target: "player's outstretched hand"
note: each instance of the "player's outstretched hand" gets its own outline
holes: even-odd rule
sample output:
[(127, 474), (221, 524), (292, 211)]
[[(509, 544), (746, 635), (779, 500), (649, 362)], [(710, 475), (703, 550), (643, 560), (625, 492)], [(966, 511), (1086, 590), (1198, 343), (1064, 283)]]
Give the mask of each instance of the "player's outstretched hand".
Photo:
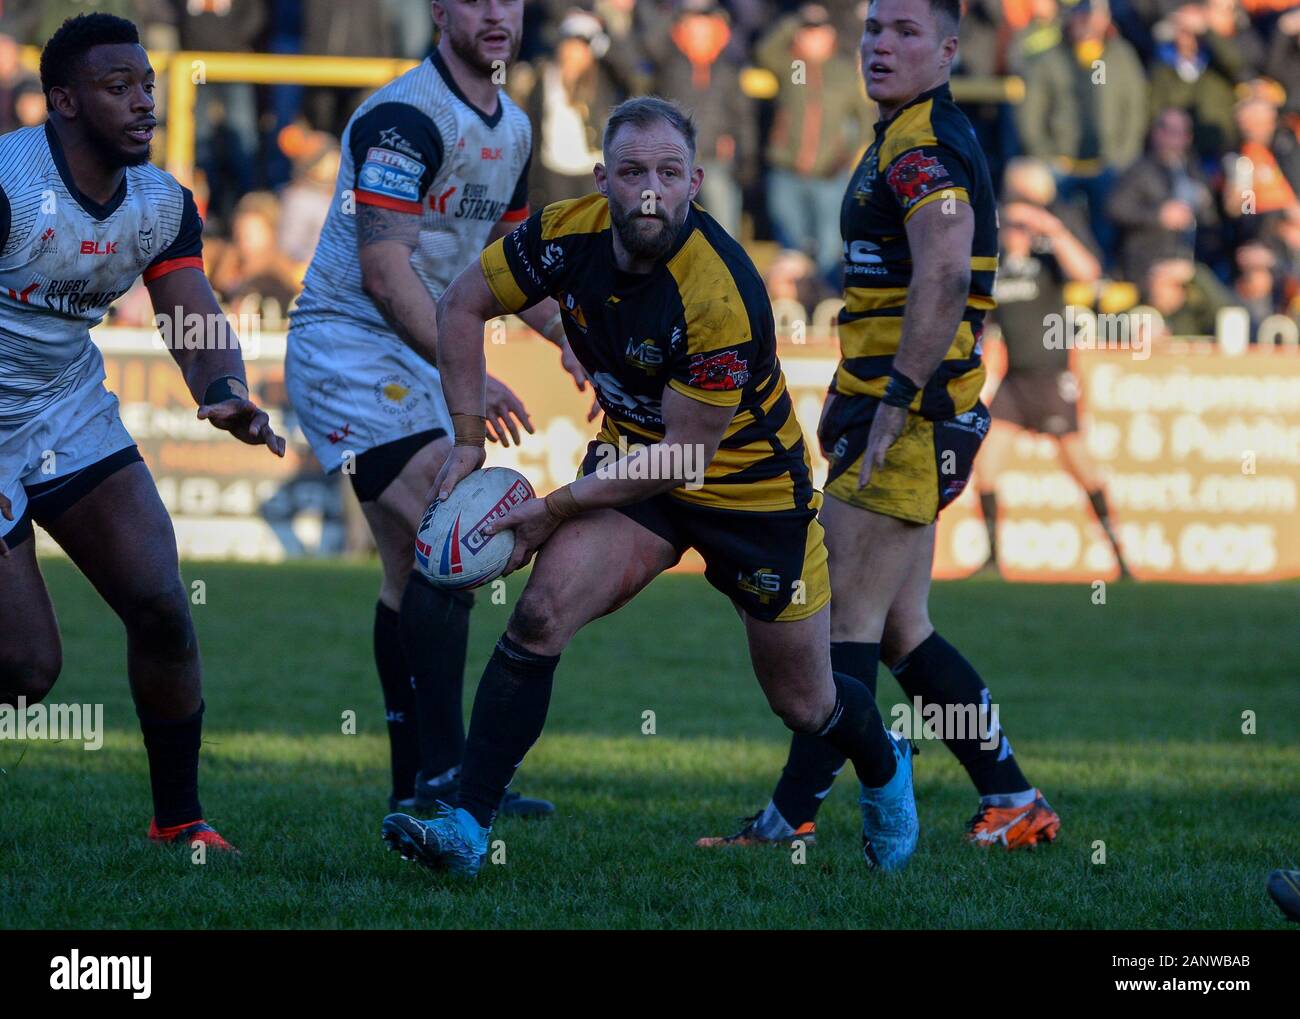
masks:
[(883, 468), (888, 451), (901, 434), (906, 422), (908, 409), (881, 403), (877, 407), (869, 433), (860, 473), (859, 488), (867, 488), (874, 469)]
[(277, 435), (271, 428), (268, 415), (249, 399), (230, 399), (214, 404), (205, 404), (198, 409), (198, 419), (209, 420), (216, 428), (229, 432), (242, 442), (252, 445), (266, 445), (271, 452), (280, 457), (285, 455), (286, 444), (284, 438)]
[(515, 544), (503, 575), (507, 575), (523, 567), (550, 536), (560, 521), (548, 511), (543, 499), (529, 499), (511, 509), (503, 516), (485, 527), (485, 534), (492, 535), (504, 530), (514, 530)]
[(430, 503), (445, 500), (459, 483), (482, 466), (486, 458), (485, 450), (481, 447), (473, 446), (454, 446), (442, 466), (427, 497)]
[(517, 446), (521, 441), (518, 425), (522, 425), (529, 435), (534, 433), (534, 428), (527, 411), (518, 396), (501, 381), (489, 375), (486, 386), (486, 427), (489, 438), (505, 447), (510, 447), (510, 436)]
[[(0, 493), (0, 516), (9, 521), (13, 521), (12, 505), (9, 499), (2, 493)], [(2, 537), (0, 538), (0, 558), (8, 557), (9, 552), (8, 546)]]

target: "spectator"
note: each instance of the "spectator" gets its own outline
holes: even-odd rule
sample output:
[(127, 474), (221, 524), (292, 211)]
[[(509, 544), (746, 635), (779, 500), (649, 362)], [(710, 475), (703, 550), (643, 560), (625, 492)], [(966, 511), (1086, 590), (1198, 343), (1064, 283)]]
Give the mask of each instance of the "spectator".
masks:
[(1260, 242), (1250, 242), (1238, 248), (1236, 254), (1237, 277), (1234, 286), (1237, 303), (1246, 309), (1250, 317), (1250, 334), (1253, 341), (1263, 320), (1282, 309), (1282, 280), (1277, 271), (1278, 261), (1276, 254), (1265, 244)]
[(1239, 151), (1225, 156), (1224, 208), (1228, 216), (1240, 220), (1242, 237), (1256, 238), (1269, 220), (1296, 204), (1296, 193), (1280, 166), (1274, 147), (1278, 132), (1278, 112), (1275, 106), (1262, 97), (1252, 97), (1238, 103), (1235, 112), (1235, 121), (1240, 141)]
[(594, 189), (592, 167), (602, 160), (602, 135), (609, 110), (627, 95), (611, 69), (602, 60), (611, 43), (599, 20), (592, 14), (576, 8), (565, 16), (559, 26), (560, 38), (553, 57), (543, 58), (536, 65), (537, 79), (527, 99), (526, 109), (534, 128), (529, 202), (533, 207), (590, 194)]
[(1275, 25), (1265, 66), (1265, 73), (1284, 87), (1286, 97), (1285, 111), (1289, 114), (1300, 115), (1300, 6), (1296, 6), (1278, 19)]
[(1105, 0), (1080, 0), (1068, 14), (1063, 42), (1030, 63), (1026, 72), (1026, 94), (1017, 118), (1026, 154), (1047, 160), (1057, 172), (1060, 197), (1065, 202), (1085, 198), (1092, 232), (1106, 253), (1112, 250), (1114, 237), (1102, 207), (1116, 176), (1140, 156), (1146, 124), (1144, 72), (1132, 47), (1113, 32)]
[[(20, 62), (20, 53), (18, 43), (12, 36), (0, 32), (0, 134), (7, 133), (21, 126), (29, 126), (19, 117), (18, 106), (22, 89), (35, 84), (37, 93), (41, 94), (38, 78), (24, 69)], [(42, 112), (45, 106), (42, 97)]]
[(755, 50), (756, 63), (775, 74), (779, 83), (773, 124), (766, 151), (768, 209), (778, 241), (784, 246), (805, 251), (814, 258), (819, 272), (837, 285), (841, 254), (840, 207), (858, 154), (871, 137), (874, 106), (863, 94), (855, 62), (838, 50), (837, 32), (824, 6), (806, 3), (797, 15), (781, 20)]
[(1156, 112), (1173, 107), (1184, 109), (1193, 117), (1195, 149), (1203, 161), (1215, 161), (1237, 142), (1232, 116), (1235, 84), (1249, 77), (1252, 68), (1263, 64), (1263, 54), (1255, 37), (1238, 23), (1235, 0), (1212, 0), (1208, 3), (1186, 3), (1156, 26), (1156, 62), (1151, 74), (1151, 111)]
[(830, 286), (819, 272), (816, 264), (808, 255), (801, 251), (787, 249), (778, 253), (768, 266), (764, 276), (764, 286), (773, 302), (784, 300), (797, 301), (805, 310), (809, 317), (822, 301), (837, 296), (838, 291)]
[(757, 123), (752, 102), (741, 90), (739, 65), (723, 55), (732, 36), (727, 15), (714, 0), (682, 0), (667, 32), (652, 30), (643, 32), (642, 44), (654, 67), (651, 91), (674, 98), (693, 111), (697, 129), (697, 161), (705, 172), (699, 198), (701, 204), (732, 236), (740, 236), (741, 191), (757, 173)]
[[(257, 157), (261, 148), (258, 127), (255, 86), (244, 82), (207, 83), (200, 81), (195, 91), (195, 166), (203, 171), (210, 188), (209, 214), (214, 229), (222, 229), (238, 199), (257, 185)], [(246, 53), (255, 51), (267, 18), (265, 0), (172, 0), (178, 21), (180, 46), (185, 50)]]
[(253, 298), (256, 302), (255, 310), (260, 311), (266, 298), (276, 301), (283, 311), (301, 289), (294, 269), (280, 250), (277, 241), (281, 208), (275, 196), (267, 192), (251, 192), (240, 200), (234, 211), (230, 243), (223, 252), (211, 275), (213, 286), (221, 297), (235, 311), (241, 310), (246, 298)]
[(289, 261), (304, 267), (312, 257), (332, 201), (340, 162), (340, 153), (337, 141), (323, 132), (306, 131), (299, 129), (283, 131), (281, 145), (293, 161), (294, 170), (292, 179), (280, 195), (279, 247)]
[(1060, 45), (1062, 41), (1060, 17), (1060, 6), (1057, 0), (1030, 0), (1025, 4), (1027, 20), (1024, 25), (1016, 30), (1008, 48), (1007, 69), (1011, 74), (1025, 75), (1029, 66), (1039, 57)]
[(1153, 123), (1148, 153), (1118, 180), (1105, 208), (1119, 235), (1119, 264), (1126, 278), (1142, 282), (1154, 261), (1173, 258), (1199, 259), (1213, 264), (1223, 258), (1216, 233), (1221, 221), (1213, 194), (1191, 150), (1192, 132), (1190, 117), (1181, 108), (1162, 111)]
[(28, 127), (42, 125), (47, 118), (47, 108), (44, 93), (39, 81), (34, 80), (21, 83), (16, 90), (13, 109), (17, 127)]
[(1160, 335), (1182, 337), (1214, 337), (1216, 330), (1217, 311), (1233, 303), (1231, 294), (1206, 270), (1197, 266), (1189, 259), (1176, 258), (1156, 261), (1150, 267), (1144, 281), (1143, 300), (1161, 315), (1165, 326)]

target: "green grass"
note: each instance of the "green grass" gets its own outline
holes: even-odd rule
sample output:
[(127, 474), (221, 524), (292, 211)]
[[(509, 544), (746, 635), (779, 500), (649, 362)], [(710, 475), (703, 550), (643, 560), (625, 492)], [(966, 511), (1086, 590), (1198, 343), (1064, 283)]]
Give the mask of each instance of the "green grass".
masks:
[[(208, 816), (244, 853), (195, 867), (186, 851), (164, 851), (142, 838), (149, 818), (147, 771), (124, 674), (124, 642), (117, 622), (69, 564), (44, 566), (65, 636), (65, 667), (54, 701), (104, 703), (107, 740), (97, 753), (62, 742), (0, 742), (0, 928), (527, 927), (1281, 928), (1285, 925), (1262, 889), (1267, 870), (1300, 858), (1300, 693), (1295, 642), (1300, 586), (1221, 587), (1111, 586), (1107, 606), (1094, 606), (1087, 587), (1018, 586), (976, 581), (936, 585), (933, 618), (986, 676), (1022, 764), (1064, 818), (1059, 843), (1031, 854), (976, 851), (959, 840), (975, 799), (964, 774), (939, 743), (926, 743), (917, 764), (922, 843), (908, 870), (898, 875), (867, 874), (859, 857), (854, 781), (843, 774), (819, 819), (819, 843), (798, 866), (786, 850), (698, 852), (694, 837), (732, 829), (736, 818), (763, 805), (785, 756), (786, 736), (752, 680), (735, 613), (700, 577), (664, 577), (627, 608), (581, 633), (561, 662), (547, 731), (526, 762), (518, 788), (554, 799), (560, 813), (545, 822), (502, 821), (493, 835), (507, 845), (505, 866), (487, 866), (475, 885), (452, 883), (383, 851), (378, 832), (387, 796), (387, 746), (369, 642), (377, 570), (370, 566), (186, 564), (186, 580), (204, 579), (208, 603), (194, 608), (205, 659), (207, 705), (201, 789)], [(481, 596), (475, 614), (467, 685), (472, 688), (509, 610)], [(882, 669), (881, 702), (885, 710), (902, 696)], [(657, 736), (641, 735), (642, 711), (656, 712)], [(356, 710), (359, 734), (342, 735), (341, 715)], [(1245, 710), (1256, 712), (1258, 734), (1240, 732)], [(1106, 864), (1092, 864), (1095, 841), (1105, 842)]]

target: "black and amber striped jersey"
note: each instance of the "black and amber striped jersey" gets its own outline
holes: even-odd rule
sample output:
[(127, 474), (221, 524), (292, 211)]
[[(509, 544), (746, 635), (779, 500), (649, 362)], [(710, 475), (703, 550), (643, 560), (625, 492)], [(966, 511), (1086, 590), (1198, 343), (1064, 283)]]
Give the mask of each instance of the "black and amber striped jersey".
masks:
[(931, 419), (946, 419), (973, 407), (984, 383), (981, 342), (984, 314), (996, 305), (992, 296), (998, 256), (996, 203), (988, 167), (971, 126), (945, 84), (920, 94), (876, 126), (874, 140), (853, 175), (841, 207), (841, 230), (844, 243), (844, 307), (837, 322), (842, 357), (831, 388), (836, 394), (883, 396), (901, 334), (913, 263), (905, 228), (910, 215), (931, 202), (966, 202), (974, 212), (970, 289), (963, 318), (940, 367), (912, 404), (912, 409)]
[(520, 311), (551, 295), (559, 302), (568, 342), (593, 381), (605, 417), (600, 440), (639, 445), (663, 439), (662, 398), (666, 387), (707, 404), (735, 407), (735, 414), (699, 488), (679, 487), (671, 495), (687, 503), (743, 511), (805, 510), (813, 500), (809, 457), (776, 353), (772, 308), (759, 274), (740, 245), (698, 206), (692, 206), (672, 248), (650, 274), (626, 274), (615, 265), (608, 199), (596, 194), (547, 206), (483, 251), (480, 262), (489, 287), (508, 312)]

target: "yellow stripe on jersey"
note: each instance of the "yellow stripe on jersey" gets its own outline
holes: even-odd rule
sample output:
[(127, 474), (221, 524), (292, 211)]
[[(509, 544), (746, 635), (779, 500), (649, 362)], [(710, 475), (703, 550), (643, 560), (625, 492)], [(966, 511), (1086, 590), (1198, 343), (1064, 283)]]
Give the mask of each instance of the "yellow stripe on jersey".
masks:
[(504, 245), (506, 238), (502, 236), (483, 250), (480, 256), (480, 265), (489, 288), (507, 313), (513, 313), (524, 307), (527, 302), (526, 296), (519, 286), (506, 260)]
[(999, 264), (998, 256), (973, 256), (970, 260), (970, 267), (972, 271), (997, 271)]
[(897, 156), (911, 149), (924, 146), (935, 146), (937, 141), (932, 122), (933, 99), (902, 110), (895, 122), (889, 123), (885, 140), (879, 151), (877, 164), (879, 171), (883, 172)]
[(846, 287), (844, 291), (844, 313), (855, 314), (889, 308), (900, 308), (905, 306), (908, 293), (908, 287), (898, 287), (866, 288), (860, 287)]
[(741, 400), (742, 390), (738, 389), (726, 390), (708, 390), (689, 386), (676, 379), (668, 379), (668, 386), (675, 391), (695, 401), (718, 407), (738, 406)]
[(717, 251), (710, 245), (702, 232), (696, 230), (666, 266), (676, 281), (687, 322), (687, 352), (692, 354), (712, 351), (749, 342), (752, 338), (748, 311), (742, 299), (731, 270)]
[(552, 203), (545, 208), (541, 219), (542, 239), (549, 240), (573, 234), (597, 234), (610, 226), (611, 221), (608, 200), (591, 200), (596, 196), (589, 196), (585, 199)]
[(903, 220), (905, 224), (921, 208), (937, 200), (953, 200), (971, 204), (969, 195), (965, 188), (955, 187), (936, 191), (924, 197), (915, 203), (905, 214)]

